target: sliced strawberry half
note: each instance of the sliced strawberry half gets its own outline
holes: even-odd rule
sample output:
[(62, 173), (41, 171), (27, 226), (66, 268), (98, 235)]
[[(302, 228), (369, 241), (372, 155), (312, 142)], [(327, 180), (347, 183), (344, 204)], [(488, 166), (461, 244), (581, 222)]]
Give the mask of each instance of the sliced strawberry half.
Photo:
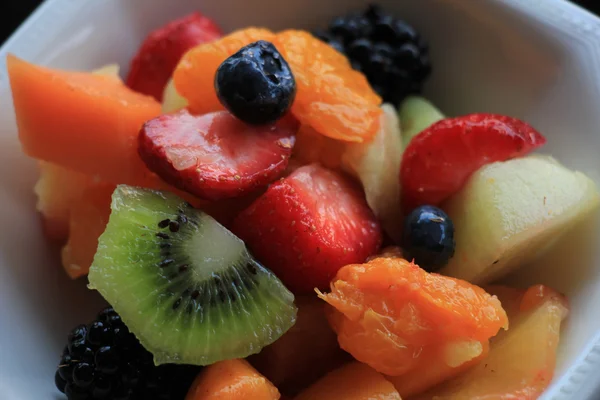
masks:
[(377, 220), (367, 205), (363, 193), (346, 177), (315, 164), (298, 168), (289, 176), (271, 185), (266, 192), (236, 218), (233, 224), (233, 230), (249, 247), (255, 256), (274, 272), (295, 293), (312, 292), (314, 288), (326, 289), (338, 270), (348, 264), (361, 263), (378, 250), (382, 239), (381, 230)]
[(126, 82), (129, 87), (139, 92), (152, 96), (161, 102), (165, 87), (180, 59), (188, 50), (200, 44), (216, 40), (222, 36), (222, 31), (213, 21), (200, 13), (194, 12), (182, 18), (172, 21), (148, 35), (131, 63), (130, 70)]
[(177, 113), (162, 115), (146, 123), (141, 130), (139, 137), (139, 153), (149, 169), (174, 186), (204, 199), (215, 200), (240, 196), (269, 183), (281, 175), (287, 166), (299, 125), (295, 119), (287, 117), (274, 124), (259, 127), (247, 125), (232, 116), (229, 112), (221, 111), (199, 116), (192, 115), (186, 110), (182, 110)]
[(438, 205), (461, 188), (472, 174), (482, 166), (489, 163), (505, 160), (525, 155), (544, 144), (547, 140), (530, 125), (517, 119), (500, 115), (482, 113), (453, 118), (444, 119), (434, 124), (411, 140), (403, 155), (400, 174), (403, 196), (403, 208), (406, 213), (418, 206), (426, 204)]

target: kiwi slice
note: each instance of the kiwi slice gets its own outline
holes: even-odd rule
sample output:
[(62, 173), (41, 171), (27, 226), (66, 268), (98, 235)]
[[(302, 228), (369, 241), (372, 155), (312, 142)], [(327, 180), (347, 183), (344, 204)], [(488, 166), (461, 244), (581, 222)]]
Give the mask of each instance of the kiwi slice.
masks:
[(423, 97), (415, 96), (408, 96), (401, 104), (399, 108), (399, 115), (401, 124), (403, 144), (405, 149), (414, 137), (434, 123), (446, 117), (430, 102)]
[(155, 364), (176, 363), (207, 365), (220, 360), (245, 357), (258, 352), (265, 346), (275, 341), (295, 323), (297, 309), (294, 304), (294, 297), (274, 274), (252, 258), (242, 241), (208, 215), (196, 209), (173, 194), (121, 185), (113, 192), (110, 218), (106, 230), (100, 237), (97, 251), (89, 275), (89, 288), (98, 290), (120, 315), (130, 330), (153, 355)]

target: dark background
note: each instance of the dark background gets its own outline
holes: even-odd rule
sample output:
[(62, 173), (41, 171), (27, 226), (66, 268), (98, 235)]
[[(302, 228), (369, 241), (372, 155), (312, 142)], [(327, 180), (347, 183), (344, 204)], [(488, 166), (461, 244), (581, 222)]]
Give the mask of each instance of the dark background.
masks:
[[(0, 0), (0, 44), (4, 42), (19, 25), (42, 1), (40, 0)], [(600, 13), (600, 0), (576, 0), (574, 2), (579, 4), (593, 12)]]

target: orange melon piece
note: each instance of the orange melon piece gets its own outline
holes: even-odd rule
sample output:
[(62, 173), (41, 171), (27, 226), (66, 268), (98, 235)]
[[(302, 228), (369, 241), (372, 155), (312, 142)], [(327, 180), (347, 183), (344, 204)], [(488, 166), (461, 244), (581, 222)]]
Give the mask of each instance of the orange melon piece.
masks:
[(388, 250), (386, 254), (362, 264), (351, 264), (340, 269), (331, 284), (331, 293), (319, 295), (330, 305), (329, 321), (338, 335), (340, 346), (360, 361), (387, 375), (399, 376), (417, 368), (431, 356), (438, 356), (433, 349), (446, 345), (459, 346), (467, 342), (483, 342), (497, 334), (500, 329), (508, 327), (508, 321), (499, 301), (481, 288), (464, 281), (427, 272)]
[(381, 400), (401, 400), (401, 397), (392, 384), (386, 380), (383, 376), (367, 365), (356, 362), (352, 362), (330, 373), (296, 397), (295, 400), (370, 400), (374, 399)]
[(276, 387), (263, 376), (258, 373), (247, 361), (240, 359), (229, 360), (221, 361), (206, 367), (197, 377), (189, 390), (185, 400), (222, 400), (241, 399), (264, 400), (276, 400), (280, 399), (280, 395)]
[(101, 183), (90, 186), (84, 190), (80, 198), (70, 207), (69, 222), (69, 240), (62, 250), (62, 263), (65, 270), (70, 277), (74, 279), (87, 274), (91, 265), (98, 246), (98, 238), (105, 230), (110, 214), (111, 196), (116, 186), (112, 184)]
[[(42, 161), (39, 162), (40, 176), (34, 188), (34, 192), (38, 199), (36, 208), (41, 214), (45, 234), (50, 239), (59, 242), (64, 242), (68, 239), (69, 211), (72, 203), (79, 199), (87, 186), (93, 183), (94, 179), (82, 173), (64, 168), (54, 164)], [(119, 65), (110, 63), (91, 72), (95, 74), (119, 79)]]
[(259, 353), (250, 357), (249, 361), (283, 393), (290, 396), (296, 395), (300, 390), (304, 389), (332, 370), (351, 360), (350, 356), (339, 348), (336, 334), (329, 326), (325, 313), (325, 304), (314, 295), (305, 295), (303, 296), (296, 296), (295, 303), (298, 308), (296, 324), (279, 339), (272, 344), (266, 347)]
[(61, 71), (32, 64), (9, 54), (7, 63), (20, 139), (24, 152), (29, 156), (57, 164), (66, 168), (97, 177), (103, 181), (136, 185), (145, 180), (149, 172), (137, 153), (137, 139), (139, 130), (144, 122), (160, 114), (162, 106), (152, 98), (139, 94), (129, 89), (117, 77), (90, 73)]
[(511, 327), (508, 331), (501, 333), (490, 341), (490, 352), (486, 359), (465, 373), (444, 383), (416, 398), (420, 400), (479, 400), (490, 399), (507, 400), (511, 399), (530, 400), (537, 399), (550, 384), (554, 371), (561, 324), (568, 314), (568, 304), (564, 297), (548, 287), (537, 285), (519, 293), (508, 291), (498, 291), (498, 295), (503, 304), (513, 304), (518, 301), (519, 307), (508, 307)]
[(79, 200), (86, 188), (93, 182), (93, 178), (81, 173), (63, 168), (57, 165), (45, 162), (39, 162), (40, 174), (38, 181), (34, 187), (34, 191), (37, 196), (37, 202), (36, 209), (41, 213), (44, 231), (45, 235), (52, 240), (63, 242), (67, 240), (69, 232), (69, 219), (70, 209), (73, 203)]

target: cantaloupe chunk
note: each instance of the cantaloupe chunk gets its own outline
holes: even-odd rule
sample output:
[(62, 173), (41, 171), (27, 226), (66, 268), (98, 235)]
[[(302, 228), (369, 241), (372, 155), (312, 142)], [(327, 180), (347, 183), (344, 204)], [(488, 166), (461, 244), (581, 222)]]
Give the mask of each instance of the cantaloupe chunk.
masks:
[[(94, 178), (85, 174), (65, 168), (55, 164), (42, 161), (39, 163), (40, 175), (34, 189), (37, 199), (37, 209), (41, 214), (45, 234), (51, 240), (64, 243), (68, 237), (70, 208), (82, 195), (86, 188), (95, 182)], [(95, 74), (114, 78), (119, 80), (119, 66), (115, 64), (110, 64), (91, 71)]]
[(63, 266), (68, 275), (73, 279), (87, 274), (91, 265), (98, 246), (98, 238), (105, 230), (110, 214), (111, 195), (115, 188), (113, 184), (100, 183), (87, 187), (79, 198), (71, 206), (69, 214), (69, 238), (61, 253)]
[(315, 295), (296, 296), (295, 303), (298, 308), (296, 323), (279, 339), (272, 344), (266, 347), (259, 353), (250, 357), (249, 361), (276, 386), (284, 394), (293, 396), (332, 370), (351, 360), (351, 356), (340, 349), (335, 332), (330, 328), (325, 312), (325, 303)]
[(146, 181), (149, 172), (137, 152), (137, 137), (143, 123), (161, 113), (161, 105), (152, 98), (139, 94), (129, 89), (118, 79), (113, 76), (56, 70), (31, 64), (9, 54), (7, 63), (20, 139), (24, 151), (27, 155), (96, 177), (103, 181), (136, 185)]
[(234, 399), (271, 400), (276, 400), (280, 399), (280, 395), (276, 387), (263, 376), (258, 373), (247, 361), (240, 359), (229, 360), (221, 361), (206, 367), (199, 375), (194, 382), (187, 395), (185, 400), (230, 400)]
[(357, 362), (352, 362), (330, 373), (297, 396), (294, 400), (370, 400), (374, 399), (381, 400), (401, 400), (400, 396), (392, 384), (388, 381), (379, 373), (365, 364)]

